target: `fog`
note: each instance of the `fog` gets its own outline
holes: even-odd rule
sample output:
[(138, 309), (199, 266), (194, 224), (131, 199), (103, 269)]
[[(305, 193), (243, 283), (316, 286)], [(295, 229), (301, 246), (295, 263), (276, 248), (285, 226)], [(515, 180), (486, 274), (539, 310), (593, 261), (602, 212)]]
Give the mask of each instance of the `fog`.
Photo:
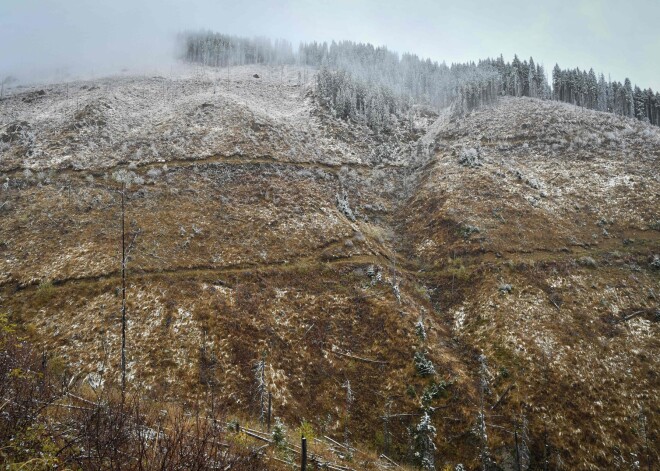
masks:
[(660, 15), (660, 0), (633, 0), (623, 3), (612, 0), (556, 0), (552, 2), (472, 0), (453, 1), (437, 0), (407, 1), (373, 0), (291, 1), (161, 0), (103, 0), (0, 0), (0, 78), (12, 74), (22, 80), (60, 80), (117, 73), (123, 69), (138, 73), (165, 72), (173, 65), (175, 36), (179, 31), (205, 29), (247, 36), (260, 35), (297, 41), (345, 39), (370, 42), (401, 52), (411, 52), (440, 61), (461, 62), (503, 54), (508, 61), (517, 53), (522, 59), (532, 56), (550, 71), (556, 61), (563, 67), (593, 68), (620, 81), (627, 77), (640, 86), (660, 89), (660, 33), (656, 23)]

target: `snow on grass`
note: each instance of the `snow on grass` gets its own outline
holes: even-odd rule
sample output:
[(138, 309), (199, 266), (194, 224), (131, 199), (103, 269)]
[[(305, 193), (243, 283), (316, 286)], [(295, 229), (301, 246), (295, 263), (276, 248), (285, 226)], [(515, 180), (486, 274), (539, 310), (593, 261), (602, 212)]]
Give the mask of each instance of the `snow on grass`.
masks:
[[(2, 102), (0, 109), (0, 130), (14, 123), (21, 124), (20, 137), (3, 144), (0, 169), (27, 168), (35, 170), (50, 168), (95, 169), (133, 162), (139, 165), (185, 159), (202, 159), (214, 156), (247, 155), (252, 158), (260, 156), (287, 156), (290, 161), (323, 161), (337, 166), (343, 163), (363, 164), (374, 157), (377, 146), (365, 146), (357, 153), (353, 143), (344, 138), (336, 139), (334, 134), (352, 134), (351, 124), (338, 120), (320, 119), (312, 94), (313, 71), (299, 67), (239, 66), (223, 69), (182, 66), (167, 76), (136, 76), (112, 77), (86, 82), (80, 81), (30, 88), (15, 92)], [(331, 133), (326, 132), (329, 124), (336, 129)]]

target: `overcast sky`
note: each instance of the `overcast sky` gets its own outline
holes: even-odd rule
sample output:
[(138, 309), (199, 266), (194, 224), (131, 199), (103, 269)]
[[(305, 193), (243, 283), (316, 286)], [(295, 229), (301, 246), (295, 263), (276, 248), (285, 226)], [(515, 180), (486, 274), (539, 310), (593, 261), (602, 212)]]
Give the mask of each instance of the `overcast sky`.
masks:
[(261, 35), (294, 41), (345, 39), (369, 42), (400, 52), (409, 52), (449, 63), (502, 55), (509, 61), (515, 52), (522, 58), (532, 57), (549, 71), (557, 61), (561, 67), (593, 68), (621, 82), (627, 76), (640, 86), (660, 90), (660, 0), (397, 0), (291, 0), (287, 1), (237, 0), (0, 0), (0, 76), (11, 74), (24, 78), (29, 74), (58, 73), (61, 77), (82, 72), (100, 74), (126, 67), (135, 70), (167, 70), (172, 53), (172, 38), (176, 32), (188, 29), (206, 29), (248, 36)]

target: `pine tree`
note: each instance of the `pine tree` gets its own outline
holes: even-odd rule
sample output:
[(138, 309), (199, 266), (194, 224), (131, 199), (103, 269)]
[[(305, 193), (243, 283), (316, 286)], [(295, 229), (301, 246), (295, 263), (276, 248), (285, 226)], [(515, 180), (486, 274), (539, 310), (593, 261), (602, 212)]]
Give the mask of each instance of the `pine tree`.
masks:
[(427, 337), (426, 329), (425, 328), (423, 318), (420, 318), (416, 324), (415, 325), (416, 334), (419, 340), (423, 343), (426, 341)]
[(434, 442), (436, 435), (436, 428), (432, 425), (430, 415), (425, 411), (415, 429), (415, 447), (416, 449), (415, 456), (422, 469), (427, 470), (435, 470), (435, 455), (436, 447)]
[(555, 100), (560, 101), (564, 101), (564, 97), (562, 93), (562, 72), (557, 63), (554, 68), (552, 73), (553, 89), (553, 96)]
[(522, 86), (522, 80), (520, 71), (522, 67), (522, 64), (516, 54), (512, 62), (513, 90), (513, 96), (518, 96), (516, 97), (522, 96), (523, 87)]
[(638, 119), (644, 121), (648, 121), (648, 117), (646, 104), (645, 95), (639, 87), (635, 86), (633, 93), (633, 98), (634, 116)]
[(630, 117), (634, 116), (634, 105), (633, 92), (631, 82), (627, 77), (624, 83), (624, 101), (625, 99), (624, 115)]
[(255, 383), (255, 389), (254, 393), (259, 405), (259, 419), (263, 426), (266, 412), (267, 385), (265, 375), (266, 364), (265, 361), (265, 353), (261, 359), (256, 362), (253, 367)]
[(593, 69), (590, 69), (588, 74), (587, 81), (587, 107), (591, 109), (596, 109), (597, 107), (598, 87), (598, 83), (596, 75)]
[(534, 62), (532, 57), (530, 57), (529, 64), (527, 70), (527, 86), (528, 92), (527, 96), (535, 98), (538, 97), (537, 83), (536, 76), (536, 66)]
[(598, 80), (598, 87), (596, 105), (596, 109), (600, 111), (608, 111), (607, 105), (608, 97), (608, 89), (607, 84), (605, 81), (604, 75), (601, 73)]
[(286, 432), (286, 428), (284, 424), (279, 417), (275, 417), (275, 422), (271, 436), (273, 441), (277, 448), (281, 450), (285, 450), (287, 446)]
[(549, 93), (549, 88), (544, 68), (541, 64), (537, 64), (537, 68), (535, 76), (537, 94), (537, 98), (548, 99), (551, 97)]

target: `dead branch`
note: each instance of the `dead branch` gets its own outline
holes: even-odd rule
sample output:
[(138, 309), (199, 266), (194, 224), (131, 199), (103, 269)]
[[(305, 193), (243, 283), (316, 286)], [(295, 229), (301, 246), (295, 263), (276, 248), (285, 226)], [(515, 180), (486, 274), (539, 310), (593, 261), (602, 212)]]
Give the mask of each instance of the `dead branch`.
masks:
[(500, 405), (500, 404), (505, 398), (512, 389), (515, 388), (515, 384), (511, 384), (500, 396), (499, 398), (491, 408), (491, 410), (493, 410)]
[(332, 352), (330, 353), (336, 354), (334, 355), (345, 357), (356, 360), (369, 363), (382, 364), (388, 364), (388, 362), (386, 361), (370, 359), (365, 358), (339, 352), (330, 351)]
[(628, 316), (623, 317), (619, 322), (625, 322), (645, 312), (644, 310), (640, 310), (628, 315)]
[(386, 454), (382, 454), (378, 457), (381, 458), (388, 462), (397, 468), (400, 468), (400, 465), (399, 465), (394, 461), (390, 458), (385, 455)]

